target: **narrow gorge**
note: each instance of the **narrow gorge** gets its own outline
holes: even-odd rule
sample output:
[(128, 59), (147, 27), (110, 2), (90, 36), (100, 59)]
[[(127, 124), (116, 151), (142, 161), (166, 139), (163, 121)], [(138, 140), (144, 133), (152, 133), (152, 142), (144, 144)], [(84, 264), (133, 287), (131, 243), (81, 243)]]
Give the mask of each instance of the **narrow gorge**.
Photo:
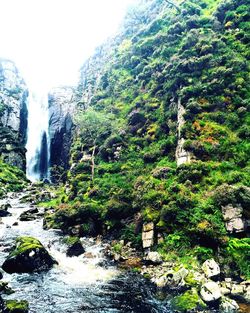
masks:
[(117, 33), (102, 43), (87, 60), (80, 64), (79, 79), (76, 85), (62, 85), (51, 88), (36, 87), (26, 82), (14, 61), (0, 58), (0, 266), (0, 313), (53, 313), (58, 312), (147, 313), (250, 313), (250, 200), (249, 143), (250, 127), (249, 118), (250, 80), (249, 76), (250, 0), (138, 0), (129, 8)]

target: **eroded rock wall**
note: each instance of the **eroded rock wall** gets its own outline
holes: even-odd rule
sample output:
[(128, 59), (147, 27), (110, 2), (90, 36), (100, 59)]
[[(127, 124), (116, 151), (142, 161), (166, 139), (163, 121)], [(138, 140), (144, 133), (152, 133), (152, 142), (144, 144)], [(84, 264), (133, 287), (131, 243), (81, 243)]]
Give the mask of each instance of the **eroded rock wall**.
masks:
[(27, 133), (27, 119), (28, 115), (27, 106), (28, 89), (16, 66), (12, 61), (4, 59), (0, 59), (0, 131), (0, 153), (1, 157), (5, 162), (18, 167), (24, 170), (26, 166), (25, 153), (26, 152), (25, 148)]
[(64, 170), (68, 169), (69, 164), (70, 150), (72, 140), (73, 120), (73, 116), (75, 109), (76, 105), (75, 92), (74, 88), (70, 87), (60, 87), (52, 89), (49, 95), (49, 129), (50, 151), (50, 158), (51, 176), (52, 180), (57, 180)]

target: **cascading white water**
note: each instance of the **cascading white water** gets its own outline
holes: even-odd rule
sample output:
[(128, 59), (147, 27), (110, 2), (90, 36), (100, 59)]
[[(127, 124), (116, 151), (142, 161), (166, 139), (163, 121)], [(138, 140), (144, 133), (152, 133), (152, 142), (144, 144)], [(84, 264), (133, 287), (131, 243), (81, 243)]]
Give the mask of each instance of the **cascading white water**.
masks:
[(49, 158), (49, 132), (48, 128), (49, 123), (48, 110), (48, 94), (45, 92), (30, 90), (28, 100), (28, 124), (27, 139), (26, 150), (27, 148), (26, 159), (27, 163), (26, 170), (26, 174), (29, 179), (34, 182), (38, 180), (43, 179), (49, 178), (49, 172), (48, 168)]

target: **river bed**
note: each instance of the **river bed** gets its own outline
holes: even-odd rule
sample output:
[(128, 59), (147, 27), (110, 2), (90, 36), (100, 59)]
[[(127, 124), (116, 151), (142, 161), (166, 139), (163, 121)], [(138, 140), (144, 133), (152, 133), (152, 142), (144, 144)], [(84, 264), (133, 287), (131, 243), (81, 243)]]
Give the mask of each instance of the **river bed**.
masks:
[[(11, 207), (8, 211), (13, 215), (3, 218), (0, 227), (0, 263), (2, 264), (9, 252), (9, 248), (13, 246), (15, 238), (19, 236), (31, 236), (40, 240), (50, 253), (59, 263), (50, 270), (46, 272), (29, 274), (11, 274), (4, 273), (3, 281), (9, 282), (10, 287), (14, 289), (15, 293), (4, 298), (9, 299), (28, 300), (30, 305), (30, 313), (64, 313), (91, 312), (114, 313), (118, 312), (153, 313), (167, 313), (171, 312), (166, 303), (161, 302), (155, 298), (154, 287), (149, 284), (143, 277), (135, 273), (122, 271), (108, 261), (104, 256), (103, 251), (106, 247), (102, 242), (97, 243), (94, 239), (88, 238), (83, 239), (84, 248), (94, 256), (93, 258), (87, 258), (83, 256), (75, 257), (66, 257), (66, 247), (63, 243), (60, 231), (50, 230), (44, 230), (42, 226), (42, 219), (31, 221), (19, 221), (18, 219), (21, 213), (32, 208), (31, 204), (24, 204), (20, 203), (20, 198), (25, 194), (13, 194), (0, 201), (0, 204), (6, 203), (10, 203)], [(16, 226), (12, 225), (17, 222)]]

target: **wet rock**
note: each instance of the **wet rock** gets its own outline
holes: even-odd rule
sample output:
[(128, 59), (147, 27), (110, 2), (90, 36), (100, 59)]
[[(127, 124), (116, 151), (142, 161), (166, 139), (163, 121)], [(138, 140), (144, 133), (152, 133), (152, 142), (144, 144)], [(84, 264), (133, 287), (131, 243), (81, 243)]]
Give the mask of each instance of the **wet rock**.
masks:
[(154, 251), (150, 251), (152, 252), (148, 252), (148, 253), (144, 259), (147, 263), (152, 264), (160, 264), (162, 263), (162, 259), (161, 255), (158, 252)]
[(202, 299), (206, 302), (213, 302), (221, 298), (222, 296), (219, 285), (216, 283), (211, 281), (206, 283), (201, 287), (201, 289), (200, 294)]
[(1, 210), (7, 211), (10, 207), (11, 209), (11, 204), (9, 203), (4, 203), (6, 204), (2, 204), (0, 207), (0, 211)]
[(22, 213), (19, 218), (20, 221), (32, 221), (36, 219), (37, 219), (37, 215), (35, 214), (39, 213), (38, 209), (37, 208), (33, 208), (31, 209), (30, 209)]
[(50, 269), (53, 265), (57, 263), (49, 254), (42, 244), (37, 239), (30, 237), (20, 237), (16, 239), (16, 243), (14, 248), (2, 265), (2, 269), (8, 273), (30, 273), (30, 272), (46, 270)]
[(0, 217), (4, 217), (11, 216), (11, 213), (7, 211), (3, 210), (0, 210)]
[(77, 256), (78, 256), (84, 253), (85, 251), (85, 250), (82, 245), (79, 238), (75, 237), (69, 237), (68, 247), (66, 253), (66, 255), (70, 257)]
[(4, 294), (9, 295), (14, 293), (14, 291), (9, 287), (7, 282), (5, 282), (1, 281), (0, 284), (0, 294)]
[(239, 307), (236, 301), (228, 298), (226, 297), (222, 297), (221, 300), (219, 308), (220, 312), (226, 313), (230, 313), (237, 312), (239, 308)]
[(206, 277), (210, 278), (218, 276), (220, 273), (220, 268), (217, 262), (216, 263), (214, 259), (209, 259), (205, 261), (202, 266), (202, 269), (206, 276)]

